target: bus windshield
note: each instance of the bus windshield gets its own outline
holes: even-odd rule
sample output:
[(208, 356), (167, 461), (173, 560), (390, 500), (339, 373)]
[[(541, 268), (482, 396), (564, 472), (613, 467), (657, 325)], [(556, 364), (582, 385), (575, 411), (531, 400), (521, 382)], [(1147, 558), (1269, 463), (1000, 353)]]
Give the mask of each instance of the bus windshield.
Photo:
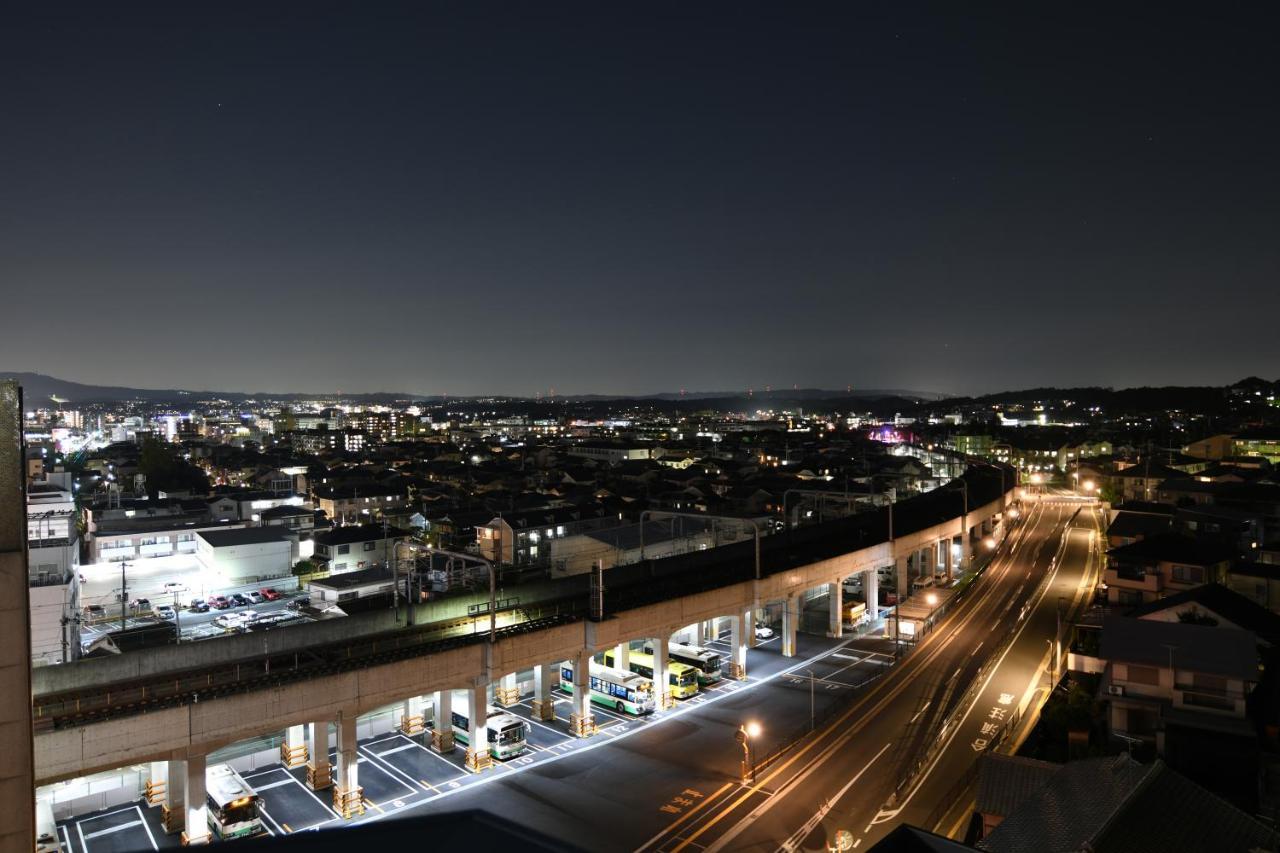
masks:
[(506, 728), (499, 733), (498, 738), (499, 743), (505, 745), (517, 742), (524, 738), (524, 724), (516, 724)]
[(697, 678), (696, 671), (692, 669), (687, 669), (681, 672), (678, 680), (676, 682), (674, 672), (672, 676), (673, 683), (675, 683), (679, 686), (690, 686), (697, 683)]
[(233, 801), (219, 810), (222, 824), (226, 825), (255, 820), (258, 816), (258, 803), (256, 797), (246, 797)]

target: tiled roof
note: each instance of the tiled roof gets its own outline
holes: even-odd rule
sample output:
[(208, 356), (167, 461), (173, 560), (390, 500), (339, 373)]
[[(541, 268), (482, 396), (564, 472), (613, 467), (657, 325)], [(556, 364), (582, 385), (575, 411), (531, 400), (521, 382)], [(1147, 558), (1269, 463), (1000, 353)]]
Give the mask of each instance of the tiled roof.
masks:
[(1007, 756), (995, 753), (987, 753), (980, 758), (976, 810), (983, 814), (1006, 816), (1012, 813), (1027, 797), (1040, 789), (1061, 769), (1063, 765), (1016, 756)]

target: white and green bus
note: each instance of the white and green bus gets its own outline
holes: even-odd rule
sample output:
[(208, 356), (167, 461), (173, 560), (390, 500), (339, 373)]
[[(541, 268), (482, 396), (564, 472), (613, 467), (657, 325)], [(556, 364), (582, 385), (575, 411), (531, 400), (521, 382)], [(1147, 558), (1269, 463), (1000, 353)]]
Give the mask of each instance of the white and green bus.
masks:
[(259, 797), (254, 790), (236, 771), (226, 764), (215, 764), (206, 767), (206, 790), (208, 823), (215, 837), (220, 840), (251, 837), (268, 833), (260, 814), (261, 805)]
[[(698, 646), (669, 642), (668, 647), (669, 660), (689, 666), (696, 670), (699, 683), (704, 685), (713, 684), (721, 679), (721, 657), (718, 652)], [(652, 641), (646, 641), (643, 648), (646, 653), (652, 654), (653, 648)]]
[[(634, 715), (644, 715), (654, 711), (655, 705), (651, 681), (637, 674), (619, 669), (598, 664), (592, 660), (589, 671), (589, 685), (592, 702)], [(574, 691), (573, 679), (574, 675), (573, 664), (570, 660), (561, 664), (561, 689), (569, 693)]]
[[(487, 740), (491, 757), (500, 760), (505, 760), (519, 755), (527, 751), (527, 739), (530, 727), (528, 723), (517, 716), (489, 706), (486, 717)], [(452, 701), (452, 727), (456, 740), (469, 745), (470, 707), (470, 696), (468, 691), (466, 695), (454, 697)]]
[[(668, 676), (669, 692), (674, 698), (683, 699), (696, 695), (699, 689), (698, 680), (698, 671), (683, 663), (668, 661)], [(653, 656), (648, 653), (633, 650), (628, 653), (628, 668), (634, 673), (653, 680), (654, 676)], [(604, 653), (604, 664), (613, 668), (615, 664), (612, 648)]]

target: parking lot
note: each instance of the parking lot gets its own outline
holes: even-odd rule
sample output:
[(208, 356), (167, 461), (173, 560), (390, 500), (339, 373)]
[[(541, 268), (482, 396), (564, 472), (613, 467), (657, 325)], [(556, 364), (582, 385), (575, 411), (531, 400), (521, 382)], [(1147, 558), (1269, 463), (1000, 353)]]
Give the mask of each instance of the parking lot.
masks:
[[(757, 700), (794, 713), (797, 720), (808, 716), (811, 700), (820, 710), (838, 694), (889, 668), (893, 659), (892, 644), (876, 639), (836, 640), (800, 634), (796, 658), (783, 658), (779, 637), (764, 640), (748, 652), (746, 681), (722, 680), (667, 710), (636, 718), (593, 704), (598, 735), (585, 739), (570, 736), (571, 697), (557, 689), (553, 692), (555, 719), (547, 721), (534, 720), (529, 695), (505, 711), (529, 721), (528, 752), (478, 773), (465, 768), (463, 746), (444, 756), (428, 748), (431, 731), (412, 737), (396, 732), (383, 732), (359, 741), (358, 775), (367, 819), (389, 816), (402, 809), (419, 808), (474, 786), (489, 784), (577, 753), (591, 751), (667, 721), (711, 710), (722, 700), (745, 691), (766, 689)], [(313, 792), (305, 785), (305, 768), (287, 769), (279, 765), (242, 773), (262, 798), (265, 824), (274, 835), (318, 829), (343, 823), (333, 810), (330, 791)], [(148, 849), (177, 846), (177, 836), (166, 836), (159, 824), (159, 810), (142, 804), (74, 818), (60, 825), (75, 853)], [(704, 644), (728, 654), (728, 635)]]

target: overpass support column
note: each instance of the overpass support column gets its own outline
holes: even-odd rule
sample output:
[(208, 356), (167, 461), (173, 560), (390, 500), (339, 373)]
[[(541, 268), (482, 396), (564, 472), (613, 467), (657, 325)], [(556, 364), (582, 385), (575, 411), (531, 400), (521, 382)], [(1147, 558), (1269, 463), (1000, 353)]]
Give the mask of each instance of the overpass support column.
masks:
[(442, 690), (436, 692), (433, 697), (433, 725), (431, 737), (431, 748), (441, 754), (454, 752), (455, 742), (452, 724), (452, 690)]
[(571, 713), (570, 724), (571, 733), (577, 737), (588, 737), (597, 733), (591, 708), (590, 678), (589, 673), (592, 656), (588, 650), (581, 650), (575, 657), (573, 664), (573, 713)]
[(784, 657), (794, 657), (796, 649), (796, 639), (798, 624), (798, 598), (794, 593), (784, 598), (784, 606), (782, 628), (782, 653)]
[(655, 705), (658, 710), (670, 708), (674, 704), (670, 689), (669, 656), (669, 636), (665, 631), (660, 635), (652, 640), (653, 654)]
[(332, 785), (332, 775), (329, 756), (329, 746), (330, 742), (328, 721), (312, 722), (307, 725), (308, 748), (310, 756), (307, 766), (307, 786), (313, 790), (322, 790)]
[(534, 673), (535, 694), (532, 703), (532, 713), (534, 718), (541, 721), (555, 720), (554, 702), (552, 695), (553, 685), (557, 682), (559, 673), (559, 665), (548, 665), (544, 664), (535, 666)]
[(630, 647), (628, 642), (621, 642), (613, 650), (613, 654), (614, 666), (625, 671), (629, 671), (629, 657)]
[(469, 689), (470, 695), (470, 711), (467, 730), (468, 742), (465, 758), (465, 765), (468, 769), (478, 772), (492, 767), (492, 758), (489, 746), (487, 724), (487, 685), (482, 684)]
[(962, 573), (972, 568), (971, 553), (971, 545), (970, 530), (966, 522), (960, 540), (960, 569)]
[(308, 760), (305, 726), (300, 724), (287, 728), (280, 748), (281, 756), (281, 763), (288, 768), (304, 766)]
[(948, 582), (952, 581), (954, 577), (953, 552), (952, 538), (948, 537), (942, 541), (945, 549), (944, 558), (945, 571)]
[(185, 816), (184, 793), (185, 788), (184, 765), (182, 761), (162, 761), (151, 763), (149, 780), (146, 784), (145, 795), (149, 806), (160, 805), (162, 809), (162, 825), (167, 835), (183, 831)]
[(753, 607), (746, 610), (747, 627), (746, 636), (746, 643), (748, 648), (755, 648), (759, 643), (755, 630), (756, 623), (762, 621), (760, 612), (758, 608)]
[(185, 826), (181, 836), (183, 846), (207, 844), (211, 840), (208, 825), (206, 798), (206, 757), (202, 755), (188, 755), (185, 770), (184, 800), (185, 804)]
[(879, 606), (878, 580), (879, 576), (877, 569), (874, 568), (864, 573), (863, 582), (864, 595), (866, 603), (868, 620), (874, 621), (878, 618)]
[(909, 590), (909, 568), (908, 555), (897, 556), (896, 565), (896, 592), (899, 603), (903, 601), (907, 598)]
[(399, 727), (400, 732), (406, 736), (413, 737), (423, 733), (426, 729), (424, 711), (424, 699), (419, 695), (405, 700)]
[(341, 712), (337, 724), (338, 733), (337, 760), (337, 778), (333, 790), (333, 806), (336, 813), (345, 819), (364, 813), (362, 789), (359, 785), (356, 718), (355, 713)]
[(728, 669), (729, 677), (739, 680), (746, 680), (746, 644), (744, 640), (744, 633), (754, 635), (754, 625), (750, 622), (751, 612), (747, 611), (738, 613), (730, 618), (730, 661)]
[(828, 637), (842, 638), (844, 612), (843, 597), (843, 584), (842, 579), (838, 578), (836, 580), (828, 584), (829, 592), (829, 624)]
[(495, 704), (504, 707), (510, 707), (516, 705), (520, 700), (517, 678), (517, 673), (513, 672), (503, 676), (500, 680), (495, 690)]
[(701, 644), (706, 644), (718, 638), (717, 622), (715, 619), (707, 620), (702, 623), (702, 629)]

